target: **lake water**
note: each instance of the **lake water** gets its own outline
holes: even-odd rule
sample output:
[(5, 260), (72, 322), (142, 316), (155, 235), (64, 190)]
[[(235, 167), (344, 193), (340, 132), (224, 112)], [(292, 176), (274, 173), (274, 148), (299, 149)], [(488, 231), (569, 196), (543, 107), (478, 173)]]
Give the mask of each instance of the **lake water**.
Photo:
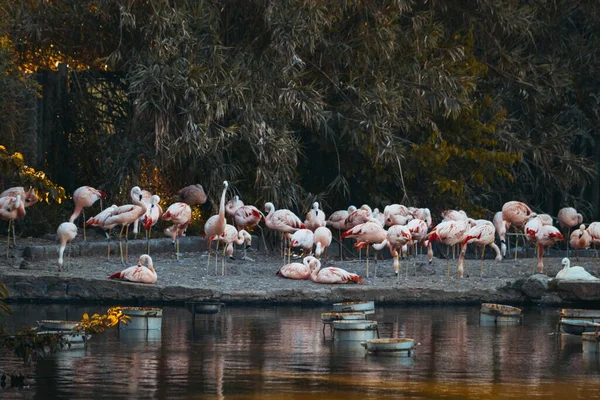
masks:
[[(328, 330), (323, 334), (320, 314), (331, 308), (271, 307), (225, 307), (216, 315), (197, 315), (195, 330), (192, 330), (191, 315), (186, 308), (164, 307), (162, 331), (149, 335), (123, 335), (118, 329), (95, 335), (84, 349), (65, 350), (27, 367), (6, 352), (0, 352), (0, 370), (21, 371), (32, 378), (29, 388), (0, 391), (0, 398), (47, 399), (109, 398), (114, 399), (313, 399), (508, 399), (538, 398), (553, 399), (600, 398), (600, 360), (582, 353), (581, 337), (554, 334), (558, 320), (558, 309), (526, 309), (523, 324), (514, 326), (479, 326), (479, 307), (381, 307), (376, 305), (375, 319), (382, 337), (411, 337), (419, 344), (412, 358), (366, 354), (364, 348), (332, 342)], [(37, 319), (79, 319), (82, 313), (105, 312), (104, 306), (30, 305), (12, 305), (14, 314), (3, 321), (7, 327), (35, 326)]]

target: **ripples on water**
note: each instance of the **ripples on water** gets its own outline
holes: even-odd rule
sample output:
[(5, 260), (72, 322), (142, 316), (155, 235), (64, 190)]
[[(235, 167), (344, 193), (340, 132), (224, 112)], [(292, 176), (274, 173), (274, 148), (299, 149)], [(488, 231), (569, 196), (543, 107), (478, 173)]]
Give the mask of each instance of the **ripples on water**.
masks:
[[(456, 399), (535, 398), (553, 399), (598, 398), (600, 394), (600, 363), (597, 358), (582, 354), (580, 337), (550, 335), (556, 330), (558, 311), (553, 309), (527, 309), (522, 326), (479, 326), (479, 307), (378, 307), (375, 316), (382, 337), (410, 337), (420, 344), (411, 358), (365, 354), (363, 347), (324, 340), (320, 313), (331, 309), (291, 307), (263, 308), (224, 307), (217, 315), (198, 315), (194, 332), (191, 323), (191, 314), (184, 308), (164, 307), (162, 332), (124, 334), (115, 330), (95, 335), (84, 349), (65, 350), (27, 367), (6, 352), (0, 354), (0, 368), (7, 371), (21, 371), (34, 379), (29, 389), (0, 391), (0, 398), (64, 399), (109, 397), (113, 399), (155, 398), (214, 399), (301, 399), (318, 398), (351, 400), (396, 398), (417, 399), (446, 398)], [(4, 320), (9, 329), (32, 326), (40, 319), (78, 319), (85, 312), (104, 312), (106, 307), (79, 307), (60, 305), (13, 305), (14, 315)], [(330, 339), (328, 328), (324, 334)]]

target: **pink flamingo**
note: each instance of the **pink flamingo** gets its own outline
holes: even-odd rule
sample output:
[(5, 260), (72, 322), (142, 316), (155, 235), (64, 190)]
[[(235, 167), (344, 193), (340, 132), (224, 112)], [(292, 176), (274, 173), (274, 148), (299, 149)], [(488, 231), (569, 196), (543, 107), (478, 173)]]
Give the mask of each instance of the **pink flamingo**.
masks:
[(322, 254), (326, 254), (327, 249), (330, 245), (332, 240), (332, 234), (330, 230), (326, 227), (321, 226), (317, 228), (314, 232), (315, 254), (316, 258), (320, 258)]
[(238, 195), (237, 194), (234, 198), (228, 201), (225, 206), (225, 213), (233, 219), (234, 217), (235, 212), (240, 208), (244, 206), (244, 202), (240, 199)]
[(170, 230), (171, 239), (176, 255), (177, 262), (179, 259), (179, 237), (184, 235), (184, 233), (192, 218), (192, 211), (190, 206), (183, 202), (177, 202), (170, 205), (166, 211), (162, 215), (161, 219), (165, 221), (171, 221), (173, 225)]
[[(148, 209), (147, 214), (150, 210), (152, 205), (152, 194), (150, 191), (146, 190), (142, 190), (142, 201), (147, 205)], [(139, 224), (141, 220), (142, 224), (144, 224), (145, 219), (145, 215), (140, 218), (140, 219), (133, 222), (133, 230), (134, 238), (137, 238), (137, 234), (139, 233)], [(133, 202), (133, 197), (132, 200)], [(147, 236), (147, 231), (146, 234)]]
[[(85, 222), (86, 221), (84, 208), (90, 207), (98, 200), (102, 201), (102, 199), (106, 198), (106, 193), (102, 191), (89, 186), (82, 186), (75, 190), (73, 194), (73, 200), (75, 205), (75, 209), (69, 219), (69, 222), (74, 222), (82, 212), (83, 214), (84, 241), (87, 241), (86, 237)], [(101, 205), (102, 210), (102, 204)]]
[[(568, 230), (567, 236), (570, 238), (571, 236), (571, 230), (573, 227), (581, 225), (583, 222), (583, 217), (581, 213), (578, 213), (576, 209), (571, 207), (566, 207), (559, 210), (557, 217), (560, 227), (563, 229), (567, 228)], [(570, 241), (567, 241), (567, 258), (569, 254), (569, 247)]]
[(501, 246), (500, 245), (502, 257), (506, 256), (506, 252), (507, 248), (506, 243), (506, 233), (510, 226), (510, 222), (504, 220), (502, 211), (498, 211), (493, 218), (493, 223), (500, 240)]
[(369, 277), (369, 260), (368, 256), (369, 252), (369, 247), (371, 243), (382, 243), (386, 238), (386, 230), (381, 226), (377, 220), (371, 218), (366, 222), (355, 226), (342, 234), (342, 239), (347, 238), (354, 238), (363, 244), (357, 243), (356, 247), (361, 248), (366, 242), (367, 248), (366, 277)]
[(586, 229), (584, 224), (581, 224), (578, 229), (574, 230), (571, 234), (569, 239), (570, 247), (574, 249), (576, 256), (576, 260), (578, 260), (578, 249), (588, 249), (592, 242), (592, 237)]
[(110, 260), (110, 232), (114, 226), (105, 226), (105, 222), (108, 217), (119, 207), (113, 204), (109, 207), (105, 209), (95, 216), (88, 219), (85, 224), (87, 226), (91, 226), (98, 227), (104, 230), (107, 240), (107, 260)]
[(265, 217), (265, 223), (268, 228), (280, 232), (282, 235), (282, 251), (285, 260), (285, 248), (289, 249), (288, 256), (288, 263), (291, 256), (291, 249), (286, 242), (291, 238), (291, 234), (300, 229), (306, 229), (306, 227), (298, 217), (292, 212), (286, 209), (275, 210), (273, 203), (267, 202), (264, 207), (267, 214)]
[(336, 211), (330, 215), (326, 222), (326, 226), (333, 228), (338, 230), (339, 243), (340, 249), (340, 260), (343, 260), (343, 249), (341, 236), (342, 230), (346, 230), (346, 221), (350, 213), (351, 213), (357, 209), (354, 205), (350, 205), (347, 210), (342, 210)]
[(310, 263), (312, 260), (316, 260), (316, 258), (312, 256), (308, 256), (303, 259), (303, 263), (290, 263), (283, 266), (276, 271), (276, 276), (281, 276), (285, 278), (291, 279), (304, 280), (309, 279), (311, 275)]
[(234, 244), (239, 245), (245, 244), (244, 248), (246, 248), (251, 246), (252, 239), (250, 235), (247, 231), (243, 230), (238, 231), (233, 225), (227, 224), (224, 233), (218, 236), (213, 237), (213, 240), (224, 243), (223, 250), (223, 254), (221, 266), (222, 266), (222, 275), (226, 274), (225, 273), (225, 268), (224, 257), (226, 252), (230, 259), (234, 259), (233, 254)]
[[(0, 199), (6, 197), (11, 197), (16, 198), (16, 196), (20, 196), (21, 202), (23, 203), (24, 209), (35, 204), (39, 201), (34, 188), (30, 186), (29, 190), (25, 191), (24, 187), (12, 187), (0, 193)], [(14, 222), (8, 225), (12, 225), (13, 241), (16, 246), (16, 241), (15, 224)], [(20, 216), (17, 219), (23, 218), (24, 214)]]
[(109, 276), (108, 279), (119, 279), (138, 283), (153, 284), (157, 283), (157, 274), (153, 266), (152, 258), (148, 254), (144, 254), (139, 257), (138, 264), (125, 269)]
[(320, 260), (314, 258), (309, 261), (309, 265), (311, 269), (311, 273), (310, 277), (312, 281), (316, 283), (333, 284), (337, 284), (354, 283), (363, 284), (363, 279), (356, 274), (350, 273), (343, 269), (335, 267), (332, 267), (321, 269), (321, 264)]
[(418, 253), (418, 246), (419, 242), (422, 246), (426, 246), (428, 250), (427, 252), (427, 256), (429, 264), (433, 263), (432, 262), (433, 256), (432, 246), (429, 240), (427, 240), (428, 228), (427, 222), (424, 220), (417, 219), (410, 220), (406, 226), (409, 230), (415, 247), (415, 257)]
[(380, 224), (381, 226), (385, 227), (385, 222), (386, 218), (384, 214), (380, 212), (381, 211), (377, 208), (375, 208), (373, 209), (372, 218), (373, 218), (377, 220)]
[(182, 202), (187, 204), (191, 206), (191, 207), (204, 204), (207, 199), (207, 197), (201, 184), (196, 184), (194, 185), (190, 185), (183, 188), (178, 192), (176, 198), (177, 202)]
[(313, 207), (306, 215), (306, 219), (304, 223), (305, 226), (312, 231), (315, 231), (318, 227), (322, 227), (326, 226), (326, 215), (323, 211), (319, 209), (319, 203), (314, 201)]
[(144, 227), (146, 232), (147, 248), (147, 254), (150, 254), (150, 244), (151, 232), (152, 228), (158, 221), (162, 217), (163, 211), (160, 205), (160, 197), (157, 195), (153, 195), (151, 198), (151, 204), (143, 218)]
[[(393, 265), (395, 274), (399, 280), (400, 269), (399, 254), (398, 250), (400, 249), (412, 240), (412, 236), (409, 229), (406, 225), (392, 225), (387, 231), (385, 240), (380, 243), (374, 244), (373, 247), (377, 250), (383, 249), (383, 247), (388, 246), (391, 254), (394, 259)], [(408, 277), (408, 266), (406, 274)]]
[(586, 229), (589, 234), (591, 238), (592, 244), (594, 248), (595, 256), (594, 254), (595, 259), (598, 255), (597, 254), (596, 244), (600, 244), (600, 222), (593, 222), (588, 225), (587, 229)]
[(417, 208), (412, 211), (412, 215), (414, 219), (418, 219), (426, 222), (428, 228), (432, 227), (433, 225), (431, 213), (429, 209), (430, 208)]
[(58, 269), (59, 273), (62, 269), (63, 263), (63, 257), (66, 245), (74, 240), (77, 235), (78, 231), (77, 227), (74, 223), (70, 222), (64, 222), (59, 225), (57, 230), (57, 234), (60, 242), (59, 254), (58, 263)]
[[(144, 215), (147, 211), (148, 207), (146, 203), (142, 201), (142, 189), (138, 186), (136, 186), (131, 189), (131, 195), (134, 204), (125, 205), (118, 207), (105, 219), (104, 226), (106, 229), (110, 229), (120, 224), (121, 228), (119, 235), (119, 243), (121, 260), (122, 264), (125, 264), (125, 260), (128, 260), (128, 236), (129, 226)], [(125, 259), (123, 258), (122, 243), (122, 236), (124, 228), (126, 232), (125, 234), (126, 246)]]
[(352, 228), (358, 225), (368, 222), (372, 217), (372, 211), (371, 207), (364, 203), (360, 208), (350, 212), (345, 222), (345, 229), (347, 230)]
[[(212, 240), (213, 237), (217, 237), (225, 232), (226, 223), (225, 214), (225, 199), (226, 193), (228, 186), (228, 182), (224, 180), (223, 185), (223, 190), (221, 196), (219, 209), (219, 213), (210, 217), (206, 222), (204, 226), (204, 230), (205, 234), (208, 239), (208, 253), (207, 274), (210, 263), (210, 256)], [(215, 254), (215, 276), (217, 272), (218, 254), (218, 241), (217, 244)]]
[(312, 250), (314, 243), (314, 234), (312, 230), (308, 229), (300, 229), (293, 233), (290, 239), (290, 247), (301, 247), (303, 250), (302, 256), (303, 258), (312, 254)]
[(529, 215), (533, 213), (530, 207), (526, 204), (522, 202), (516, 201), (509, 201), (503, 205), (502, 209), (503, 219), (507, 221), (517, 228), (521, 229), (529, 219)]
[[(432, 231), (428, 235), (429, 241), (432, 242), (437, 241), (448, 246), (452, 246), (458, 243), (462, 242), (470, 226), (466, 220), (449, 220), (440, 223), (434, 227)], [(447, 263), (447, 275), (450, 276), (450, 260), (448, 256)]]
[(384, 209), (385, 221), (386, 226), (401, 225), (405, 225), (413, 218), (412, 214), (406, 206), (398, 204), (387, 205)]
[(443, 219), (443, 222), (452, 220), (456, 221), (461, 220), (466, 220), (469, 218), (464, 210), (446, 210), (441, 212), (441, 215)]
[[(264, 219), (264, 214), (254, 206), (250, 205), (244, 205), (236, 210), (233, 217), (235, 225), (238, 230), (245, 230), (251, 232), (256, 226), (260, 230), (264, 245), (266, 251), (267, 249), (266, 242), (264, 236), (263, 231), (259, 224), (262, 219)], [(244, 254), (242, 259), (250, 261), (255, 261), (246, 255), (246, 248), (244, 248)]]
[(500, 248), (495, 243), (495, 236), (496, 230), (494, 224), (489, 221), (482, 220), (482, 222), (472, 227), (466, 232), (465, 237), (462, 242), (462, 248), (459, 257), (457, 272), (458, 277), (462, 278), (464, 271), (464, 262), (467, 245), (471, 243), (475, 244), (476, 246), (483, 247), (480, 268), (480, 278), (483, 274), (483, 264), (485, 256), (485, 249), (488, 245), (493, 248), (496, 253), (495, 261), (500, 262), (502, 259)]
[(544, 269), (543, 260), (544, 247), (548, 247), (560, 240), (564, 240), (564, 236), (560, 233), (559, 229), (551, 225), (542, 225), (538, 230), (536, 236), (536, 243), (538, 251), (538, 261), (537, 265), (539, 273), (543, 273)]
[(11, 225), (13, 225), (13, 237), (14, 235), (14, 220), (24, 217), (26, 212), (24, 203), (22, 200), (20, 194), (15, 197), (10, 196), (0, 197), (0, 219), (8, 221), (7, 240), (7, 249), (6, 258), (8, 259), (9, 256), (10, 240)]

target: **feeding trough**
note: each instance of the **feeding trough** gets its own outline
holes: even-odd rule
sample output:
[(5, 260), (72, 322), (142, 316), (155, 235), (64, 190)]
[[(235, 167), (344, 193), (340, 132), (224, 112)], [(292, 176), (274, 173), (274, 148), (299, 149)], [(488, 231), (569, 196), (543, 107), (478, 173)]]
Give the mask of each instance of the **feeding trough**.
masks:
[(87, 341), (91, 338), (91, 334), (89, 334), (82, 332), (68, 331), (50, 330), (45, 331), (41, 331), (37, 332), (37, 335), (58, 335), (65, 339), (68, 344), (70, 348), (80, 348), (84, 346)]
[(562, 331), (569, 334), (576, 335), (582, 335), (583, 333), (587, 333), (600, 331), (600, 323), (594, 322), (587, 320), (579, 319), (575, 319), (561, 318), (559, 323)]
[(126, 324), (119, 324), (120, 331), (133, 330), (160, 330), (162, 323), (162, 308), (142, 307), (123, 307), (123, 314), (128, 316), (132, 319)]
[(482, 303), (480, 311), (480, 322), (485, 324), (486, 323), (503, 324), (520, 323), (522, 320), (522, 310), (519, 308), (506, 305), (487, 303)]
[(325, 326), (329, 325), (331, 331), (333, 329), (331, 325), (332, 321), (343, 320), (366, 320), (366, 315), (362, 312), (325, 312), (321, 314), (321, 319), (323, 323), (323, 334), (325, 334)]
[(360, 343), (369, 353), (377, 353), (396, 354), (400, 355), (411, 356), (414, 349), (414, 340), (410, 338), (383, 338), (379, 339), (372, 339)]
[(379, 337), (378, 330), (378, 326), (376, 321), (364, 320), (338, 320), (332, 322), (333, 330), (333, 339), (341, 341), (365, 341)]
[(79, 321), (73, 321), (51, 320), (42, 320), (37, 322), (39, 329), (57, 331), (70, 331), (74, 329), (78, 322)]
[(368, 315), (374, 314), (375, 308), (374, 301), (364, 301), (360, 302), (349, 302), (333, 303), (333, 312), (361, 312)]
[(600, 353), (600, 332), (583, 332), (582, 335), (582, 348), (584, 353)]
[(224, 303), (216, 301), (197, 301), (193, 302), (186, 302), (185, 304), (190, 312), (193, 314), (215, 314), (219, 312), (221, 307)]
[(561, 319), (571, 319), (584, 320), (592, 322), (600, 323), (600, 310), (578, 309), (560, 309), (560, 315)]

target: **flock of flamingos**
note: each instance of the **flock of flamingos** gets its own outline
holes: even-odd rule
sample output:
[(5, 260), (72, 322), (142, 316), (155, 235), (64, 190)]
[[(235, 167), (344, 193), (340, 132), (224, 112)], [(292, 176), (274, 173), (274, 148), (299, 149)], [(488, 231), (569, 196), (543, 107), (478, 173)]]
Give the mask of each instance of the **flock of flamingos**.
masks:
[[(304, 221), (288, 209), (276, 209), (271, 201), (264, 205), (265, 214), (253, 205), (246, 205), (236, 196), (225, 203), (228, 182), (224, 180), (218, 213), (207, 220), (203, 229), (208, 240), (208, 262), (209, 266), (213, 240), (218, 242), (214, 254), (216, 268), (219, 244), (223, 243), (223, 254), (233, 258), (234, 245), (244, 245), (244, 259), (251, 242), (250, 231), (257, 227), (262, 230), (259, 223), (264, 220), (266, 227), (282, 234), (281, 253), (285, 264), (277, 271), (277, 275), (293, 279), (309, 279), (319, 283), (364, 283), (361, 277), (337, 267), (321, 268), (320, 259), (332, 242), (332, 228), (338, 231), (340, 244), (343, 238), (355, 238), (357, 249), (367, 248), (366, 275), (369, 276), (368, 257), (370, 246), (378, 251), (388, 247), (392, 256), (395, 275), (400, 276), (400, 257), (404, 257), (412, 246), (417, 255), (419, 245), (427, 248), (427, 257), (431, 264), (433, 256), (432, 243), (437, 241), (454, 249), (456, 244), (460, 249), (457, 270), (458, 277), (463, 277), (465, 253), (468, 243), (482, 248), (482, 269), (486, 246), (492, 247), (496, 254), (495, 260), (500, 262), (506, 254), (507, 231), (512, 227), (537, 248), (537, 273), (544, 273), (543, 257), (545, 248), (565, 239), (549, 214), (535, 214), (527, 204), (517, 201), (508, 201), (494, 216), (493, 221), (469, 218), (464, 211), (448, 210), (441, 213), (442, 221), (434, 227), (430, 210), (395, 204), (386, 206), (383, 213), (366, 205), (333, 212), (328, 219), (316, 201)], [(83, 213), (84, 241), (86, 225), (104, 229), (108, 241), (107, 256), (110, 260), (110, 233), (113, 228), (121, 227), (118, 235), (121, 263), (127, 265), (129, 226), (137, 235), (139, 223), (146, 229), (147, 253), (139, 258), (138, 264), (113, 274), (109, 278), (145, 283), (156, 283), (157, 275), (152, 263), (149, 242), (152, 227), (161, 219), (171, 225), (164, 231), (172, 240), (176, 257), (179, 262), (179, 237), (183, 236), (192, 218), (192, 207), (204, 203), (207, 199), (201, 185), (190, 185), (179, 191), (178, 200), (162, 212), (159, 197), (135, 185), (130, 192), (132, 204), (110, 206), (91, 218), (85, 220), (85, 209), (106, 198), (106, 192), (87, 186), (79, 187), (73, 194), (75, 208), (68, 222), (64, 222), (56, 229), (60, 242), (58, 268), (62, 270), (65, 247), (77, 236), (78, 229), (74, 222)], [(568, 246), (576, 250), (600, 244), (600, 222), (593, 222), (585, 228), (582, 215), (572, 207), (560, 209), (557, 217), (560, 227), (568, 232)], [(15, 241), (14, 220), (25, 217), (25, 209), (39, 201), (34, 190), (14, 186), (0, 194), (0, 218), (8, 222), (7, 257), (9, 252), (11, 231)], [(597, 279), (580, 267), (570, 267), (569, 259), (556, 278), (593, 280)], [(290, 263), (292, 246), (302, 248), (303, 263)], [(121, 243), (125, 231), (125, 253)], [(230, 217), (234, 224), (227, 224), (226, 215)], [(496, 243), (497, 235), (500, 247)]]

